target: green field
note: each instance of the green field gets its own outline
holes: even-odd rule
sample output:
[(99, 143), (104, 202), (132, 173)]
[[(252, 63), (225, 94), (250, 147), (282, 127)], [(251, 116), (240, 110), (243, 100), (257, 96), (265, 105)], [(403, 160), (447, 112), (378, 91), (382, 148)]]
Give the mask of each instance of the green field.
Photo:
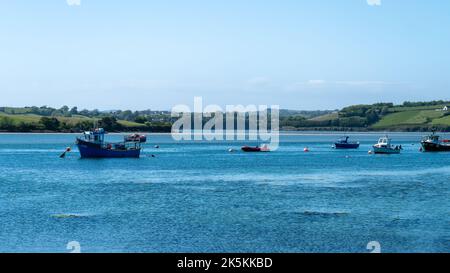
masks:
[[(14, 124), (18, 124), (22, 122), (27, 123), (39, 123), (39, 122), (42, 117), (42, 116), (37, 115), (33, 114), (9, 114), (1, 113), (0, 111), (0, 117), (6, 117), (10, 119)], [(59, 121), (64, 122), (65, 122), (72, 125), (84, 120), (95, 120), (93, 119), (88, 117), (80, 116), (74, 116), (72, 117), (56, 117)]]
[[(7, 114), (0, 111), (0, 118), (5, 117), (9, 119), (14, 125), (19, 125), (20, 123), (33, 124), (38, 124), (42, 116), (37, 115), (33, 114)], [(99, 119), (93, 118), (77, 115), (75, 115), (71, 117), (55, 117), (61, 122), (63, 122), (69, 125), (75, 125), (82, 121), (95, 121)], [(134, 128), (143, 126), (144, 125), (139, 123), (123, 120), (116, 121), (123, 126), (129, 128)]]
[(385, 116), (378, 122), (371, 127), (375, 129), (390, 128), (398, 126), (407, 125), (450, 125), (450, 116), (444, 116), (447, 112), (435, 110), (439, 107), (436, 107), (432, 110), (419, 110), (423, 107), (415, 107), (414, 106), (415, 110), (411, 110), (413, 107), (409, 108), (405, 108), (407, 111), (396, 112)]
[(437, 119), (436, 119), (432, 121), (432, 125), (443, 125), (450, 126), (450, 115), (447, 115), (447, 116)]
[(141, 127), (144, 125), (139, 123), (123, 120), (118, 120), (118, 123), (125, 127), (131, 128), (136, 127)]
[(339, 116), (340, 115), (336, 112), (334, 113), (326, 114), (324, 115), (312, 118), (309, 120), (318, 121), (323, 121), (334, 120), (338, 118)]
[(39, 121), (41, 117), (41, 116), (30, 114), (20, 114), (16, 115), (1, 113), (0, 111), (0, 118), (3, 117), (5, 117), (11, 120), (13, 124), (17, 125), (23, 122), (24, 123), (33, 123), (37, 124)]
[(392, 112), (401, 112), (408, 111), (427, 110), (439, 110), (443, 109), (445, 105), (431, 105), (427, 106), (417, 106), (411, 107), (401, 106), (397, 106), (389, 108), (389, 111)]
[[(405, 128), (419, 126), (450, 126), (450, 117), (449, 112), (443, 111), (444, 106), (439, 105), (435, 106), (429, 106), (407, 107), (397, 106), (389, 108), (388, 114), (383, 116), (379, 121), (371, 126), (370, 127), (375, 130)], [(309, 119), (312, 121), (326, 121), (338, 119), (340, 115), (337, 113), (332, 113)]]

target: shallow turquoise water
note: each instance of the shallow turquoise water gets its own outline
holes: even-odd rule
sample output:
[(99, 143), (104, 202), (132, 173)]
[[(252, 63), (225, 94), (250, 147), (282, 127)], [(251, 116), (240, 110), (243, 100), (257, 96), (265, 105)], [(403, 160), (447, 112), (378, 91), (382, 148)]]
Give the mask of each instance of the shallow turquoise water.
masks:
[[(63, 159), (58, 158), (59, 154), (74, 141), (75, 135), (62, 135), (0, 134), (0, 252), (67, 252), (66, 246), (69, 241), (79, 241), (83, 252), (368, 252), (366, 246), (369, 241), (379, 241), (383, 252), (450, 252), (450, 153), (426, 154), (418, 152), (421, 134), (392, 134), (395, 144), (402, 144), (405, 149), (401, 155), (367, 155), (371, 145), (375, 143), (380, 134), (358, 134), (353, 137), (362, 141), (362, 148), (354, 151), (334, 151), (330, 145), (339, 135), (307, 133), (303, 135), (284, 135), (279, 151), (261, 154), (229, 153), (228, 148), (238, 148), (245, 143), (235, 142), (174, 142), (169, 135), (152, 135), (141, 159), (119, 159), (87, 160), (79, 158), (76, 150)], [(312, 148), (310, 153), (303, 153), (304, 146)], [(153, 149), (154, 144), (161, 145), (160, 149)], [(121, 136), (109, 135), (113, 139)]]

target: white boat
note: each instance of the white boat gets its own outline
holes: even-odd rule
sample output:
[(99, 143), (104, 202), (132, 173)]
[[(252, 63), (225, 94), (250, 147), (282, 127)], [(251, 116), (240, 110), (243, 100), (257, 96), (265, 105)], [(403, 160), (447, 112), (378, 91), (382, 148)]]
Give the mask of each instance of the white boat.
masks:
[(391, 144), (391, 139), (388, 138), (388, 136), (386, 136), (381, 138), (377, 141), (379, 142), (373, 146), (374, 152), (376, 154), (400, 154), (401, 150), (402, 150), (402, 146), (395, 146)]

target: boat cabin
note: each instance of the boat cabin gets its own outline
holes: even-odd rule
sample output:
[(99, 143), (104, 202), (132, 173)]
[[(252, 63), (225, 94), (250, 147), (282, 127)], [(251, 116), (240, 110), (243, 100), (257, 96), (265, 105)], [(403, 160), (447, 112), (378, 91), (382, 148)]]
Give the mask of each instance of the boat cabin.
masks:
[[(432, 134), (427, 136), (423, 138), (422, 142), (426, 142), (430, 143), (439, 144), (441, 142), (440, 137), (440, 136), (436, 134), (436, 131), (433, 131)], [(442, 142), (446, 142), (446, 140), (442, 140)]]
[(91, 142), (99, 143), (103, 143), (104, 141), (105, 130), (103, 128), (99, 128), (92, 131), (85, 131), (83, 135), (85, 140)]
[(387, 137), (383, 137), (378, 140), (378, 144), (376, 145), (380, 146), (385, 147), (390, 147), (391, 143), (390, 139), (386, 136)]
[(426, 141), (434, 143), (439, 143), (439, 138), (441, 138), (437, 135), (434, 134), (429, 136), (426, 139)]
[(338, 140), (338, 142), (343, 143), (348, 143), (348, 141), (350, 137), (349, 136), (345, 136), (341, 138)]

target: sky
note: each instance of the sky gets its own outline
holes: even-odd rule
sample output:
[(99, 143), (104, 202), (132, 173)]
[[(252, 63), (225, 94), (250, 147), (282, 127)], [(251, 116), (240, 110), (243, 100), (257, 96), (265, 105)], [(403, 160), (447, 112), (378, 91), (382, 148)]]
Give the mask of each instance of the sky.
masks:
[(204, 104), (233, 105), (278, 105), (282, 108), (310, 110), (317, 109), (336, 109), (352, 104), (450, 99), (450, 1), (434, 0), (177, 0), (153, 1), (149, 0), (17, 0), (0, 2), (0, 106), (77, 106), (81, 108), (106, 110), (119, 109), (141, 110), (145, 109), (168, 110), (179, 104), (193, 105), (194, 96), (202, 96)]

